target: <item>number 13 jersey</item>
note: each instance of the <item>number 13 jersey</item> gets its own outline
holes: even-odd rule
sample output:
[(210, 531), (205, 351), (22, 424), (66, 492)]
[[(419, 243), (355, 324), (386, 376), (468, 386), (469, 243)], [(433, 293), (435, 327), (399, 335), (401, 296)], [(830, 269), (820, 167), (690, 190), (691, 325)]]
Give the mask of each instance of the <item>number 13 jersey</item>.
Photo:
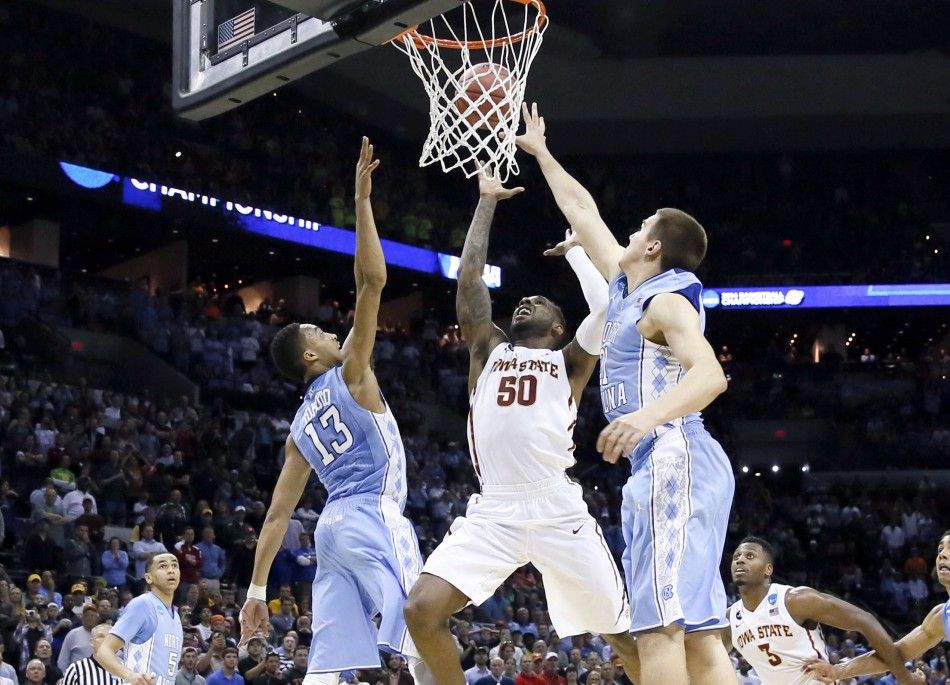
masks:
[(577, 414), (563, 352), (559, 350), (535, 349), (502, 343), (492, 351), (470, 395), (470, 410), (468, 420), (468, 436), (471, 458), (481, 485), (507, 485), (536, 482), (559, 475), (575, 463), (572, 436)]
[(381, 413), (372, 412), (357, 403), (342, 376), (341, 367), (335, 367), (322, 374), (311, 382), (291, 425), (291, 435), (298, 449), (315, 471), (328, 493), (328, 502), (355, 495), (375, 495), (394, 500), (402, 512), (406, 499), (406, 462), (404, 448), (396, 420), (384, 398), (385, 411)]

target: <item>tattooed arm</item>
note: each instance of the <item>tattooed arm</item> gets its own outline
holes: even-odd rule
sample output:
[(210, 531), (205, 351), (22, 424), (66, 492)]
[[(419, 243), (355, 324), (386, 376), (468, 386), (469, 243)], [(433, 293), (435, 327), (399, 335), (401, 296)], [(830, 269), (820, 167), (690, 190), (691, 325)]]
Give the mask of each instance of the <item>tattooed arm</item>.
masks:
[(505, 189), (501, 183), (483, 173), (479, 179), (480, 198), (464, 244), (458, 276), (458, 285), (456, 303), (458, 321), (469, 349), (470, 358), (469, 391), (473, 387), (492, 349), (508, 338), (492, 321), (491, 301), (488, 288), (482, 278), (487, 259), (489, 234), (496, 206), (499, 200), (509, 198), (523, 191), (523, 188)]

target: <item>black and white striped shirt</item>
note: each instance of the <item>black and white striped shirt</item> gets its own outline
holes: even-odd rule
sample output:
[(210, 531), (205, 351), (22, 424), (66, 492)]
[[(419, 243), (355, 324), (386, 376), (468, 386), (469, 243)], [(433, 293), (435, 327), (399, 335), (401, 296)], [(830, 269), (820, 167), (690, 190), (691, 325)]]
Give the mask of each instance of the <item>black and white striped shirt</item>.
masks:
[(71, 663), (65, 672), (63, 679), (63, 685), (119, 685), (121, 681), (110, 673), (90, 656)]

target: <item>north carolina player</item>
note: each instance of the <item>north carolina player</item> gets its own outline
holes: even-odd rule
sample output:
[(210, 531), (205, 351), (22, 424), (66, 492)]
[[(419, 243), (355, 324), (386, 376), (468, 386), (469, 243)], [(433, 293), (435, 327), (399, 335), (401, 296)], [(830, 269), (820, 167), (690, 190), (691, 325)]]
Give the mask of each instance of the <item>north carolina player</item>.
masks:
[(459, 685), (465, 682), (447, 619), (470, 602), (480, 605), (519, 567), (532, 562), (543, 576), (551, 622), (561, 637), (593, 632), (603, 635), (632, 675), (637, 672), (636, 645), (629, 632), (629, 608), (620, 577), (596, 520), (589, 514), (579, 486), (568, 479), (564, 471), (574, 464), (572, 435), (579, 400), (597, 362), (606, 301), (606, 283), (571, 237), (546, 254), (565, 254), (577, 274), (591, 311), (566, 347), (558, 347), (566, 332), (564, 317), (556, 305), (543, 296), (523, 297), (512, 315), (509, 338), (493, 324), (490, 294), (481, 277), (487, 257), (488, 235), (497, 202), (520, 192), (483, 175), (479, 180), (480, 199), (464, 245), (458, 281), (457, 313), (470, 354), (469, 448), (482, 491), (470, 498), (465, 516), (455, 519), (447, 536), (428, 559), (405, 607), (411, 635), (440, 685)]
[(907, 671), (900, 653), (880, 623), (868, 612), (837, 598), (805, 586), (793, 587), (772, 582), (774, 567), (774, 552), (767, 541), (754, 537), (746, 537), (738, 546), (733, 554), (731, 568), (732, 579), (739, 591), (740, 598), (728, 611), (729, 626), (725, 637), (755, 670), (763, 685), (816, 685), (820, 682), (804, 672), (803, 667), (813, 659), (827, 663), (828, 655), (820, 624), (862, 633), (902, 684), (926, 682)]
[[(108, 671), (130, 685), (174, 685), (183, 643), (182, 621), (172, 603), (180, 578), (178, 559), (172, 553), (158, 553), (147, 560), (144, 580), (150, 588), (148, 592), (131, 600), (95, 654), (96, 660)], [(125, 648), (124, 662), (119, 659), (117, 653)]]
[(557, 202), (598, 270), (610, 283), (610, 300), (602, 347), (600, 380), (603, 409), (610, 423), (599, 436), (597, 448), (610, 463), (628, 456), (633, 472), (623, 492), (622, 523), (626, 547), (623, 560), (641, 661), (641, 685), (723, 685), (737, 680), (717, 631), (725, 625), (726, 596), (719, 569), (734, 489), (733, 469), (720, 446), (705, 430), (699, 412), (727, 388), (724, 373), (703, 333), (704, 311), (700, 299), (702, 286), (692, 273), (706, 254), (706, 232), (693, 217), (677, 209), (661, 209), (643, 222), (623, 249), (600, 216), (592, 196), (559, 165), (546, 146), (544, 122), (535, 106), (524, 111), (526, 130), (516, 141), (522, 149), (535, 156)]
[[(329, 496), (315, 531), (316, 555), (319, 561), (312, 588), (313, 633), (305, 685), (336, 685), (341, 671), (380, 667), (379, 650), (407, 655), (417, 683), (427, 678), (410, 642), (403, 615), (403, 603), (422, 566), (415, 532), (403, 513), (406, 496), (406, 463), (400, 432), (390, 408), (383, 397), (371, 365), (381, 293), (386, 280), (386, 264), (370, 205), (371, 175), (379, 163), (368, 140), (364, 136), (356, 176), (356, 248), (354, 269), (357, 289), (354, 325), (342, 348), (334, 336), (312, 325), (290, 324), (276, 334), (270, 349), (277, 368), (287, 377), (310, 385), (293, 421), (286, 445), (286, 456), (260, 536), (248, 598), (240, 614), (242, 645), (258, 631), (267, 636), (269, 627), (265, 591), (269, 570), (286, 531), (287, 524), (313, 470), (327, 490)], [(378, 628), (373, 619), (378, 613), (381, 618)]]

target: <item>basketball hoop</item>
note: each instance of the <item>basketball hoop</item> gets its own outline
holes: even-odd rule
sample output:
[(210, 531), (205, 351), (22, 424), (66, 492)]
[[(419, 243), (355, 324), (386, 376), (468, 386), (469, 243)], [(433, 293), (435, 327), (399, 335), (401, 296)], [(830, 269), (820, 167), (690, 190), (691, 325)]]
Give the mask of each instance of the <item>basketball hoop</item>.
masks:
[(422, 82), (430, 101), (430, 128), (419, 162), (421, 167), (439, 162), (444, 172), (460, 169), (470, 178), (486, 167), (502, 182), (519, 173), (515, 142), (529, 69), (537, 53), (548, 24), (546, 8), (541, 0), (461, 0), (460, 8), (410, 28), (392, 40), (393, 45), (409, 57), (412, 68)]

